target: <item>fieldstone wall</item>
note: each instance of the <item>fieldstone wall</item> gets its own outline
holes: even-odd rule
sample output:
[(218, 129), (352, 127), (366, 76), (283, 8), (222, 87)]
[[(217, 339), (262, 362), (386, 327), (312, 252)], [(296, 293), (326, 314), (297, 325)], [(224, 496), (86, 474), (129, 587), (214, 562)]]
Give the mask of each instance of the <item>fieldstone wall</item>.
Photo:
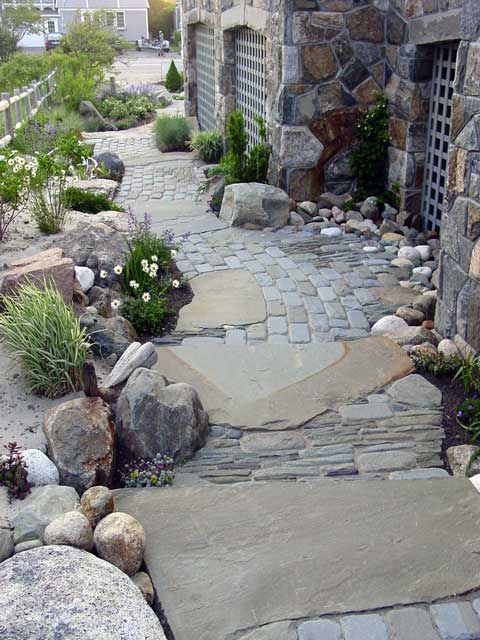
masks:
[(270, 182), (285, 188), (294, 199), (313, 199), (326, 189), (339, 194), (352, 190), (354, 183), (349, 157), (356, 143), (356, 124), (361, 114), (375, 99), (376, 90), (384, 90), (390, 99), (392, 112), (389, 184), (400, 188), (401, 208), (415, 215), (420, 213), (423, 181), (433, 57), (433, 43), (459, 38), (461, 8), (465, 0), (291, 0), (184, 0), (185, 53), (188, 114), (194, 116), (196, 99), (195, 56), (193, 32), (195, 23), (204, 22), (215, 26), (217, 47), (216, 55), (217, 123), (223, 129), (228, 114), (235, 106), (235, 64), (234, 35), (236, 27), (247, 26), (260, 31), (267, 37), (267, 121), (272, 151)]
[(437, 329), (445, 336), (454, 337), (461, 348), (471, 347), (476, 351), (480, 351), (480, 3), (476, 0), (465, 0), (460, 33), (462, 38), (458, 54), (456, 79), (452, 113), (453, 125), (448, 172), (448, 194), (447, 209), (442, 219), (441, 241), (442, 245), (440, 268), (440, 286), (436, 320)]

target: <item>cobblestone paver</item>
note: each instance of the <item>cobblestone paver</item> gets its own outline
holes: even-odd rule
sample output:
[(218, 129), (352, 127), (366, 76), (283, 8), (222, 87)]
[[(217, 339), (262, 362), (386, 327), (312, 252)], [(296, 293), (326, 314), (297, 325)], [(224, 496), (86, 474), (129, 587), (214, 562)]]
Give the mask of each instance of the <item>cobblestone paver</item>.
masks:
[(399, 479), (448, 476), (447, 472), (436, 468), (442, 466), (440, 455), (443, 436), (441, 407), (433, 399), (430, 407), (417, 407), (413, 396), (410, 405), (397, 400), (394, 384), (385, 391), (370, 395), (366, 401), (345, 405), (322, 414), (296, 431), (260, 432), (246, 432), (219, 425), (211, 425), (208, 443), (180, 468), (180, 472), (195, 473), (207, 480), (218, 483), (241, 482), (255, 480), (293, 480), (344, 476), (353, 477), (377, 477)]
[[(424, 605), (382, 610), (378, 612), (357, 615), (331, 616), (301, 622), (297, 625), (296, 632), (298, 640), (478, 640), (480, 637), (479, 598), (439, 603), (430, 606)], [(268, 633), (268, 625), (262, 629)]]
[(193, 235), (184, 243), (177, 257), (177, 265), (188, 279), (209, 271), (244, 268), (251, 272), (261, 288), (267, 305), (268, 316), (262, 331), (257, 326), (238, 329), (245, 333), (245, 340), (249, 343), (267, 340), (274, 343), (289, 342), (298, 344), (355, 339), (367, 336), (373, 323), (391, 311), (373, 291), (385, 288), (383, 277), (388, 276), (397, 284), (406, 277), (403, 270), (390, 264), (396, 253), (387, 250), (373, 258), (363, 251), (364, 243), (352, 234), (328, 240), (318, 236), (306, 238), (300, 234), (298, 239), (282, 233), (272, 234), (245, 231), (245, 242), (234, 241), (218, 247), (207, 234)]

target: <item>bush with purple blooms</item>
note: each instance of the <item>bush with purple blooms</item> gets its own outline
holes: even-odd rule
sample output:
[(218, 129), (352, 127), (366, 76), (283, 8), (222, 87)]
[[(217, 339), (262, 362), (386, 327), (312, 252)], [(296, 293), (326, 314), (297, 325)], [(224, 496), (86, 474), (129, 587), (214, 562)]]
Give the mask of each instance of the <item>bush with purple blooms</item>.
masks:
[(121, 474), (121, 481), (123, 487), (130, 488), (159, 487), (172, 485), (175, 475), (175, 468), (173, 458), (167, 455), (157, 453), (154, 458), (137, 458), (124, 465)]
[(22, 499), (30, 492), (30, 486), (28, 480), (28, 470), (22, 454), (16, 442), (11, 442), (3, 447), (8, 450), (6, 455), (0, 455), (0, 486), (5, 486), (7, 490), (10, 502), (13, 498)]

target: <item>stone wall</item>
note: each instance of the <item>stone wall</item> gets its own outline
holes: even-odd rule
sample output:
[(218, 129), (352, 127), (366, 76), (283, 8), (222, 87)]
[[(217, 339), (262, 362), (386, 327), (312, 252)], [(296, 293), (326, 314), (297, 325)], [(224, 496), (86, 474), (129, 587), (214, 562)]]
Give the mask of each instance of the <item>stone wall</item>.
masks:
[(284, 188), (296, 199), (314, 198), (326, 189), (342, 194), (351, 189), (354, 182), (348, 158), (356, 142), (356, 124), (360, 115), (374, 101), (376, 90), (385, 90), (391, 102), (390, 184), (400, 187), (401, 208), (416, 213), (420, 212), (423, 180), (433, 56), (432, 42), (458, 39), (462, 0), (290, 0), (184, 0), (185, 49), (188, 114), (195, 115), (196, 86), (193, 29), (197, 22), (206, 22), (215, 26), (217, 37), (217, 123), (223, 129), (228, 114), (235, 106), (234, 32), (236, 27), (247, 26), (262, 32), (267, 39), (268, 88), (267, 121), (272, 152), (270, 181)]
[(439, 301), (437, 307), (436, 326), (443, 335), (453, 337), (464, 350), (467, 345), (480, 352), (480, 3), (476, 0), (465, 0), (465, 4), (460, 33), (462, 40), (458, 54), (456, 79), (452, 113), (453, 125), (448, 172), (448, 200), (442, 221)]

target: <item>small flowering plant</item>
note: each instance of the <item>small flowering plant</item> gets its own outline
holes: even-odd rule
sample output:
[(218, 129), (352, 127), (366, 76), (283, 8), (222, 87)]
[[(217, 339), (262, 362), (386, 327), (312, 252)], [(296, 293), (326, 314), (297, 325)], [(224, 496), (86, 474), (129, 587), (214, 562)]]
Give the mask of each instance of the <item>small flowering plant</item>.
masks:
[(158, 454), (153, 458), (138, 458), (124, 465), (121, 475), (121, 482), (124, 487), (133, 488), (156, 487), (168, 486), (172, 484), (175, 476), (175, 468), (173, 458), (167, 455)]
[(11, 442), (4, 446), (7, 451), (6, 455), (0, 455), (0, 486), (5, 486), (7, 490), (10, 502), (13, 498), (22, 499), (30, 492), (30, 486), (28, 480), (28, 470), (22, 454), (16, 442)]
[(21, 155), (15, 150), (4, 150), (0, 149), (0, 242), (4, 240), (9, 227), (16, 218), (24, 211), (28, 201), (30, 180), (36, 176), (37, 170), (37, 164), (35, 160), (26, 158)]

